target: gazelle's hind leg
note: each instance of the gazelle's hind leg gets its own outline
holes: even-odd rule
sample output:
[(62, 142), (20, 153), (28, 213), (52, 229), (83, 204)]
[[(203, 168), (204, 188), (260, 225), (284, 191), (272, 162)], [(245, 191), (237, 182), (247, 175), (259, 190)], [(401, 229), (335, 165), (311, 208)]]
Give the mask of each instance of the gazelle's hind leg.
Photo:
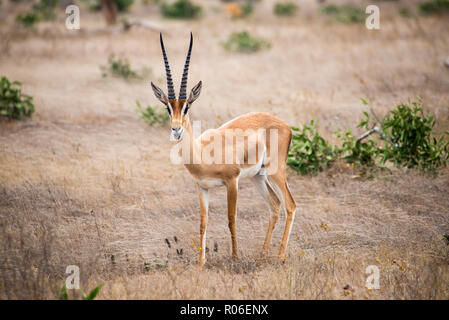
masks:
[(295, 216), (296, 204), (293, 198), (289, 189), (286, 177), (285, 170), (278, 170), (277, 173), (269, 177), (271, 181), (273, 181), (279, 189), (280, 192), (283, 198), (283, 203), (285, 207), (286, 211), (286, 222), (281, 244), (278, 256), (281, 259), (283, 259), (285, 255), (285, 250), (286, 250), (294, 219)]
[(275, 191), (273, 189), (265, 174), (258, 174), (252, 178), (252, 179), (258, 190), (265, 200), (270, 208), (271, 212), (269, 220), (269, 223), (267, 232), (263, 246), (263, 251), (268, 251), (271, 242), (272, 234), (279, 216), (280, 206), (281, 208), (281, 202)]

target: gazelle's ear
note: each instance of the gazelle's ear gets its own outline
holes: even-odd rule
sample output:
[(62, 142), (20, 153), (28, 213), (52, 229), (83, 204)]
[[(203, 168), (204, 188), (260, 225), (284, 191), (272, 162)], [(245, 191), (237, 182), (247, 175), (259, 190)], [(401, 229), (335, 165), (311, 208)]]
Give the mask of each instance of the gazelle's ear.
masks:
[(168, 100), (164, 92), (158, 87), (151, 82), (151, 84), (153, 91), (155, 95), (164, 105), (168, 105)]
[(199, 96), (201, 91), (202, 85), (202, 81), (198, 81), (200, 82), (192, 88), (188, 99), (188, 103), (190, 104), (194, 102)]

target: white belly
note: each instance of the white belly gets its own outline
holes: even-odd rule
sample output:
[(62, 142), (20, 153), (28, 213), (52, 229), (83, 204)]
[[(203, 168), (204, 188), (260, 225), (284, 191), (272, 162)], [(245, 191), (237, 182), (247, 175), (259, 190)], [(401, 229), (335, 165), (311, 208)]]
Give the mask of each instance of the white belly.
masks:
[(206, 178), (199, 180), (200, 179), (195, 179), (198, 184), (203, 188), (207, 189), (216, 187), (221, 186), (225, 185), (224, 184), (223, 180), (219, 179), (211, 179)]

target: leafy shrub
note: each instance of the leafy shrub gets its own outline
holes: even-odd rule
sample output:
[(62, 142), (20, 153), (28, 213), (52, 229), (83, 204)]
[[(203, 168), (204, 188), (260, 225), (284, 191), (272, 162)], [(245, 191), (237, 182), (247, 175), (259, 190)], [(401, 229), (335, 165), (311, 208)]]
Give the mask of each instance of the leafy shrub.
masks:
[(249, 3), (245, 3), (241, 6), (242, 10), (242, 16), (244, 17), (248, 16), (252, 13), (254, 9), (252, 4), (248, 2)]
[(283, 16), (291, 16), (295, 14), (298, 8), (298, 7), (295, 3), (289, 2), (279, 2), (275, 4), (273, 8), (276, 15)]
[(34, 105), (32, 101), (33, 97), (23, 94), (21, 90), (21, 84), (16, 81), (11, 83), (7, 78), (3, 76), (0, 81), (0, 116), (5, 117), (8, 119), (20, 119), (26, 117), (30, 117), (34, 113), (35, 109)]
[(224, 44), (224, 48), (230, 51), (249, 52), (253, 52), (258, 51), (262, 49), (269, 48), (271, 47), (270, 43), (265, 40), (251, 35), (245, 31), (240, 32), (233, 32), (228, 38), (228, 39)]
[(385, 117), (382, 120), (382, 131), (390, 138), (392, 143), (384, 143), (384, 146), (380, 148), (381, 164), (390, 161), (399, 166), (403, 166), (409, 168), (417, 167), (425, 171), (434, 172), (439, 166), (445, 166), (449, 160), (449, 141), (444, 142), (444, 135), (438, 139), (433, 136), (433, 129), (435, 124), (435, 120), (433, 116), (429, 114), (425, 117), (422, 107), (422, 101), (417, 101), (410, 104), (400, 104)]
[(449, 13), (449, 1), (447, 0), (432, 0), (422, 3), (418, 4), (418, 12), (423, 15), (441, 14), (445, 13)]
[[(369, 130), (356, 139), (348, 129), (345, 133), (337, 132), (337, 136), (341, 141), (341, 147), (328, 144), (315, 129), (313, 120), (310, 126), (303, 126), (302, 130), (292, 127), (292, 131), (300, 131), (293, 136), (287, 164), (295, 170), (302, 174), (319, 172), (338, 160), (369, 167), (375, 166), (378, 158), (381, 165), (390, 162), (399, 167), (415, 168), (435, 175), (438, 168), (446, 166), (449, 162), (449, 141), (445, 141), (445, 137), (449, 136), (449, 131), (437, 139), (433, 134), (433, 128), (435, 124), (434, 117), (429, 114), (424, 116), (421, 101), (399, 105), (383, 118), (379, 119), (375, 114), (364, 113), (364, 117), (357, 127)], [(379, 140), (368, 139), (364, 140), (373, 134), (378, 134)], [(362, 99), (365, 104), (368, 103)]]
[(293, 134), (290, 149), (288, 155), (287, 164), (296, 171), (302, 174), (317, 173), (328, 167), (335, 159), (336, 155), (336, 148), (328, 143), (318, 132), (315, 127), (315, 123), (313, 119), (309, 125), (303, 125), (301, 129), (294, 127), (292, 127)]
[(31, 11), (24, 14), (20, 14), (16, 17), (16, 21), (22, 24), (27, 27), (32, 27), (38, 22), (42, 21), (55, 19), (56, 15), (55, 10), (59, 0), (39, 0), (41, 1), (33, 5)]
[(198, 17), (201, 12), (201, 7), (196, 5), (189, 0), (178, 0), (171, 4), (163, 4), (161, 10), (162, 8), (162, 13), (164, 17), (171, 18), (188, 19), (192, 19)]
[(20, 14), (16, 16), (16, 21), (22, 24), (26, 27), (29, 28), (34, 26), (39, 20), (38, 15), (34, 12), (32, 11), (24, 14)]
[(56, 16), (55, 10), (58, 4), (58, 0), (40, 0), (40, 2), (39, 2), (34, 5), (33, 6), (33, 10), (39, 14), (41, 20), (51, 20), (55, 18)]
[(156, 124), (160, 124), (163, 125), (168, 123), (169, 121), (169, 117), (168, 113), (164, 110), (158, 111), (156, 107), (151, 107), (149, 104), (144, 110), (142, 107), (139, 101), (136, 101), (137, 106), (137, 110), (136, 111), (140, 116), (140, 118), (144, 121), (150, 126), (152, 126)]
[(134, 0), (114, 0), (116, 4), (118, 12), (127, 12), (132, 4), (133, 4)]
[(105, 77), (109, 74), (116, 77), (120, 77), (126, 79), (126, 80), (131, 79), (140, 79), (142, 78), (136, 71), (131, 68), (129, 61), (125, 58), (116, 58), (112, 55), (108, 60), (108, 67), (101, 67), (103, 73), (103, 77)]
[(97, 12), (102, 10), (102, 8), (101, 4), (99, 0), (87, 0), (87, 7), (89, 11), (93, 12)]
[(321, 8), (321, 12), (333, 18), (336, 22), (349, 23), (361, 22), (365, 21), (365, 15), (364, 11), (360, 8), (355, 6), (349, 5), (328, 5)]
[[(118, 12), (127, 12), (131, 6), (134, 2), (134, 0), (114, 0)], [(87, 3), (87, 7), (89, 11), (94, 12), (100, 11), (102, 8), (101, 0), (85, 0)]]

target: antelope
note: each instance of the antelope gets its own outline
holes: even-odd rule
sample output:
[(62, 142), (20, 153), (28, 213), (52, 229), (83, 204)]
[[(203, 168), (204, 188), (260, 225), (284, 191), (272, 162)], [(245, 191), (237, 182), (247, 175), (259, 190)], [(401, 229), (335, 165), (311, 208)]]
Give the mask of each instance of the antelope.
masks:
[[(269, 113), (259, 112), (254, 112), (241, 115), (215, 129), (206, 130), (197, 139), (194, 136), (189, 115), (193, 104), (200, 94), (202, 86), (202, 80), (192, 88), (188, 97), (186, 93), (188, 73), (193, 41), (193, 36), (190, 32), (190, 42), (185, 62), (178, 99), (176, 98), (169, 64), (163, 41), (162, 34), (160, 34), (160, 43), (165, 66), (168, 96), (151, 81), (152, 89), (157, 99), (165, 106), (170, 118), (171, 135), (170, 139), (177, 144), (182, 144), (189, 153), (189, 160), (184, 165), (195, 181), (200, 202), (200, 242), (199, 268), (203, 267), (206, 260), (206, 234), (208, 218), (209, 200), (209, 189), (225, 185), (227, 192), (227, 204), (228, 224), (231, 236), (232, 246), (232, 258), (237, 259), (238, 255), (236, 228), (236, 217), (239, 179), (250, 178), (268, 205), (270, 212), (268, 228), (263, 245), (263, 253), (268, 253), (273, 231), (275, 227), (282, 205), (286, 212), (286, 221), (281, 244), (278, 255), (281, 260), (285, 258), (285, 253), (295, 215), (296, 204), (289, 189), (286, 177), (286, 162), (292, 136), (292, 132), (289, 126), (283, 121)], [(231, 162), (210, 163), (205, 161), (199, 156), (212, 142), (205, 136), (213, 136), (215, 141), (221, 141), (222, 150), (212, 150), (217, 154), (225, 154), (227, 147), (243, 150), (239, 155), (232, 154)], [(247, 142), (236, 139), (226, 140), (226, 133), (234, 130), (243, 130), (251, 132), (247, 137)], [(249, 163), (248, 158), (256, 152), (254, 163)], [(255, 147), (249, 147), (249, 140), (257, 142)], [(277, 132), (277, 139), (272, 139)], [(265, 135), (258, 134), (266, 131)]]

